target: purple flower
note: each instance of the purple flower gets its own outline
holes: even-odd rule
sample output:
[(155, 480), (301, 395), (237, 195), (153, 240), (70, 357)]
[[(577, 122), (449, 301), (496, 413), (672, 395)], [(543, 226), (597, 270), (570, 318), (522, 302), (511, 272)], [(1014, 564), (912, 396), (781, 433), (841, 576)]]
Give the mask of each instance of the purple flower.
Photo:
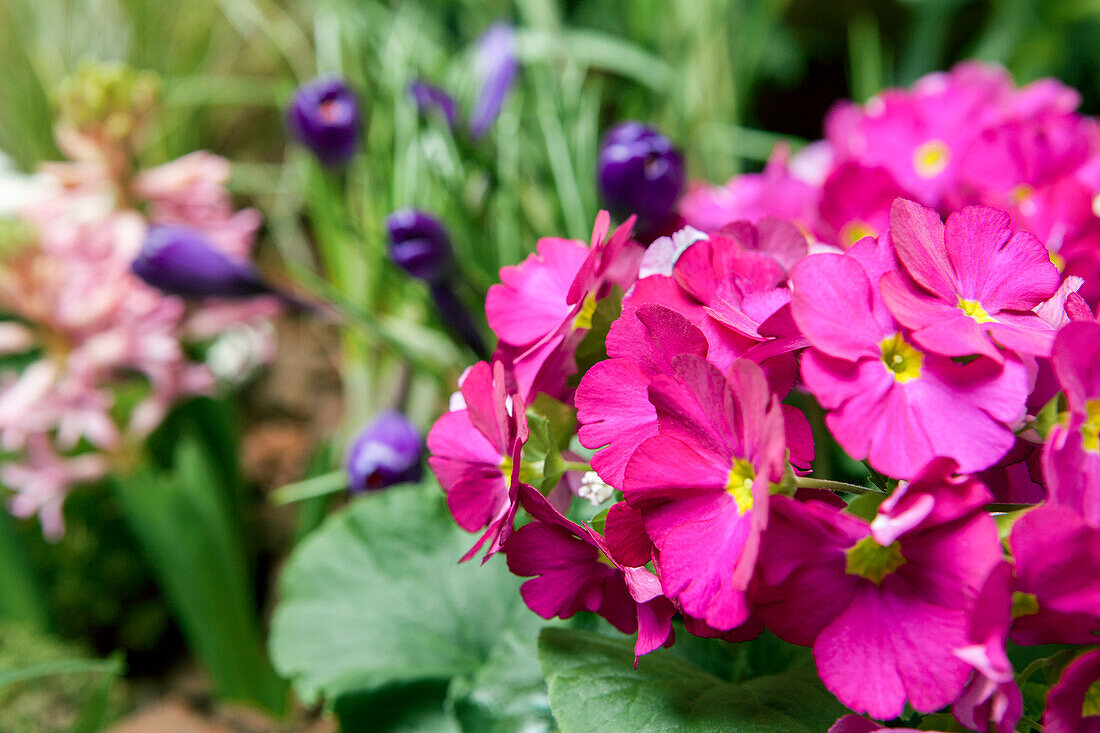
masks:
[(289, 129), (298, 140), (312, 151), (325, 166), (334, 168), (345, 164), (355, 153), (358, 143), (360, 116), (357, 103), (353, 94), (340, 79), (332, 77), (314, 79), (299, 87), (287, 110), (287, 121)]
[(391, 259), (412, 276), (433, 285), (444, 281), (451, 273), (452, 257), (450, 239), (442, 223), (432, 215), (417, 209), (401, 209), (390, 214), (385, 221), (389, 239)]
[(476, 73), (480, 84), (479, 92), (469, 115), (469, 128), (473, 138), (479, 138), (487, 132), (499, 115), (517, 75), (519, 64), (514, 28), (506, 22), (498, 22), (490, 26), (477, 41)]
[(409, 95), (415, 104), (420, 115), (426, 117), (436, 114), (441, 114), (446, 121), (448, 126), (453, 129), (456, 125), (457, 111), (455, 100), (443, 89), (418, 79), (409, 84), (408, 91)]
[(1066, 667), (1059, 682), (1051, 689), (1047, 699), (1047, 706), (1043, 721), (1043, 730), (1047, 733), (1100, 733), (1100, 650), (1094, 650), (1079, 657)]
[(681, 157), (670, 140), (653, 128), (637, 122), (624, 122), (611, 129), (605, 136), (601, 146), (597, 167), (598, 182), (601, 194), (608, 207), (618, 216), (624, 218), (632, 214), (638, 215), (640, 231), (659, 225), (670, 215), (684, 186), (684, 169)]
[(220, 297), (237, 298), (272, 292), (250, 264), (233, 260), (219, 250), (199, 231), (179, 225), (158, 225), (148, 229), (141, 251), (131, 266), (132, 271), (149, 285), (165, 293), (186, 297)]
[(353, 493), (382, 489), (400, 483), (420, 481), (422, 473), (421, 459), (423, 450), (423, 442), (418, 432), (405, 416), (398, 412), (390, 410), (379, 413), (363, 428), (350, 445), (346, 462), (350, 488)]

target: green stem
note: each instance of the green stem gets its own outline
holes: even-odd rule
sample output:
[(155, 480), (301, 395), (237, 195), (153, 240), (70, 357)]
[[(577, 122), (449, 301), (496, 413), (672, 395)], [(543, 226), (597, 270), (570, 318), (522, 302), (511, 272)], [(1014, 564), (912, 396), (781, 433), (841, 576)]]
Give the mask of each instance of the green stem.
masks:
[(585, 472), (593, 470), (588, 462), (574, 461), (564, 461), (564, 467), (566, 471), (581, 471)]
[(858, 494), (878, 494), (885, 493), (876, 488), (871, 488), (838, 481), (808, 477), (795, 477), (796, 486), (801, 488), (822, 489), (839, 492)]
[(306, 500), (339, 492), (348, 489), (348, 479), (346, 473), (342, 470), (338, 470), (282, 486), (271, 493), (270, 500), (274, 505), (283, 505)]

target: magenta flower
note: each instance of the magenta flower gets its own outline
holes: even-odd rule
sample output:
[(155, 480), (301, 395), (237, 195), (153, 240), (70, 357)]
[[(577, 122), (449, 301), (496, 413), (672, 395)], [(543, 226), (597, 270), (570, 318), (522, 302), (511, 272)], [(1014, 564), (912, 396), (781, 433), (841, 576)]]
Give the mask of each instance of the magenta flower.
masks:
[(1049, 693), (1043, 723), (1044, 733), (1100, 733), (1100, 650), (1093, 650), (1082, 655), (1067, 666), (1060, 679)]
[(890, 210), (895, 199), (906, 195), (887, 170), (881, 166), (867, 167), (855, 162), (850, 161), (840, 165), (829, 174), (822, 187), (820, 213), (822, 221), (829, 229), (828, 241), (835, 243), (846, 250), (865, 237), (877, 237), (886, 232), (889, 227)]
[(673, 374), (653, 377), (648, 390), (657, 413), (658, 434), (643, 441), (627, 464), (622, 491), (631, 506), (641, 510), (646, 530), (658, 550), (656, 563), (666, 595), (692, 616), (719, 630), (730, 630), (747, 621), (750, 611), (746, 595), (755, 565), (760, 535), (767, 522), (769, 487), (783, 477), (786, 453), (782, 413), (775, 397), (770, 393), (763, 373), (754, 363), (738, 360), (726, 376), (700, 356), (687, 354), (672, 359)]
[[(840, 719), (829, 729), (828, 733), (921, 733), (917, 729), (905, 728), (887, 728), (874, 721), (858, 715), (847, 715)], [(937, 733), (927, 731), (923, 733)]]
[(802, 378), (826, 411), (826, 424), (843, 449), (855, 459), (868, 459), (877, 470), (894, 477), (910, 477), (935, 456), (955, 458), (963, 472), (973, 472), (994, 465), (1016, 441), (1009, 425), (1022, 417), (1028, 390), (1026, 371), (1020, 361), (1008, 356), (1001, 365), (989, 359), (977, 359), (964, 364), (918, 349), (887, 309), (876, 285), (883, 276), (898, 269), (888, 236), (875, 241), (865, 240), (841, 255), (821, 254), (808, 257), (792, 271), (792, 316), (812, 347), (802, 355)]
[(968, 477), (953, 477), (956, 465), (948, 459), (937, 459), (886, 500), (871, 524), (819, 502), (800, 503), (783, 496), (773, 497), (772, 514), (761, 552), (759, 610), (767, 626), (782, 639), (812, 647), (819, 674), (826, 686), (849, 708), (884, 720), (900, 715), (907, 699), (919, 712), (932, 712), (956, 699), (966, 683), (971, 668), (953, 653), (968, 644), (968, 630), (978, 590), (1001, 557), (995, 522), (982, 510), (990, 495), (980, 483)]
[(972, 643), (955, 651), (956, 656), (971, 665), (975, 671), (961, 696), (954, 704), (952, 710), (957, 720), (967, 728), (982, 733), (989, 731), (991, 722), (996, 733), (1013, 733), (1023, 711), (1023, 700), (1014, 678), (1014, 670), (1007, 656), (1006, 645), (1011, 617), (1012, 568), (1008, 563), (1001, 563), (992, 571), (977, 599), (971, 619), (969, 638)]
[(1025, 645), (1054, 643), (1085, 644), (1096, 643), (1100, 632), (1100, 528), (1088, 524), (1081, 515), (1066, 507), (1048, 503), (1024, 514), (1013, 526), (1009, 544), (1016, 564), (1016, 583), (1014, 587), (1011, 637), (1014, 642)]
[(521, 489), (523, 505), (535, 519), (514, 532), (504, 547), (509, 569), (519, 576), (538, 576), (522, 584), (520, 592), (529, 608), (544, 618), (569, 618), (581, 610), (597, 613), (623, 633), (638, 633), (634, 654), (641, 656), (660, 647), (670, 640), (672, 634), (671, 619), (675, 612), (673, 606), (662, 594), (661, 585), (656, 576), (646, 568), (621, 564), (603, 537), (589, 527), (578, 525), (562, 516), (543, 496), (525, 484)]
[(508, 394), (504, 366), (500, 363), (479, 362), (469, 369), (460, 382), (460, 407), (442, 415), (432, 427), (426, 440), (430, 453), (429, 464), (446, 494), (448, 507), (459, 526), (470, 532), (486, 530), (462, 560), (471, 559), (487, 541), (486, 560), (498, 551), (511, 532), (518, 500), (521, 450), (528, 436), (524, 403), (516, 394)]
[(1043, 451), (1043, 472), (1048, 484), (1051, 502), (1069, 507), (1081, 514), (1093, 525), (1100, 527), (1100, 367), (1100, 323), (1090, 320), (1070, 323), (1060, 330), (1054, 342), (1052, 361), (1057, 380), (1065, 394), (1068, 411), (1064, 421), (1053, 426), (1047, 436)]
[(539, 252), (530, 256), (518, 266), (501, 268), (502, 284), (490, 287), (486, 302), (488, 323), (502, 341), (494, 357), (510, 364), (522, 396), (529, 401), (540, 391), (561, 398), (569, 398), (565, 380), (576, 371), (574, 356), (577, 346), (591, 325), (597, 302), (609, 295), (614, 286), (626, 288), (635, 281), (644, 249), (631, 239), (633, 217), (609, 234), (610, 218), (606, 211), (600, 211), (594, 225), (591, 248), (575, 240), (545, 239), (539, 241)]
[(1044, 245), (1030, 233), (1012, 231), (1007, 213), (984, 207), (969, 207), (950, 216), (945, 227), (936, 212), (901, 198), (893, 203), (890, 236), (902, 269), (885, 274), (880, 285), (886, 304), (894, 317), (913, 332), (913, 340), (924, 349), (943, 356), (958, 357), (979, 354), (1001, 362), (1003, 355), (998, 345), (1024, 355), (1048, 356), (1055, 330), (1032, 309), (1056, 293), (1061, 278)]

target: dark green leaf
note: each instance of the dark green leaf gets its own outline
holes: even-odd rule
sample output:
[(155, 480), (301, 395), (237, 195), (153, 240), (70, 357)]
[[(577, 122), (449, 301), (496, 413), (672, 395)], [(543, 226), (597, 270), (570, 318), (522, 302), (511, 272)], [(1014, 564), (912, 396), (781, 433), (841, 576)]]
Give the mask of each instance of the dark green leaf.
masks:
[(517, 590), (521, 580), (510, 575), (501, 557), (483, 566), (475, 562), (456, 565), (475, 538), (457, 527), (449, 515), (439, 489), (434, 485), (403, 487), (359, 498), (304, 539), (288, 561), (280, 582), (281, 600), (273, 617), (270, 647), (277, 668), (292, 680), (299, 695), (308, 702), (414, 681), (443, 680), (477, 671), (508, 629), (533, 635), (542, 622), (525, 607)]
[(357, 731), (371, 731), (375, 733), (457, 733), (461, 730), (455, 718), (445, 707), (447, 688), (446, 683), (438, 681), (425, 681), (386, 687), (375, 690), (348, 693), (337, 698), (333, 704), (333, 711), (340, 722), (341, 729), (349, 733)]
[(473, 733), (537, 733), (554, 729), (545, 683), (538, 664), (535, 636), (531, 634), (521, 635), (509, 631), (496, 645), (486, 663), (471, 676), (459, 677), (453, 681), (448, 692), (450, 706), (465, 732)]
[(596, 363), (607, 358), (606, 347), (606, 340), (611, 324), (621, 315), (623, 291), (620, 287), (615, 286), (610, 294), (598, 302), (592, 317), (592, 326), (582, 340), (578, 346), (575, 359), (578, 367), (578, 376), (573, 377), (573, 387), (579, 380), (579, 375), (583, 375)]
[(547, 680), (552, 711), (563, 733), (598, 730), (602, 732), (649, 733), (654, 731), (765, 733), (821, 733), (846, 711), (824, 688), (812, 670), (795, 671), (755, 678), (741, 683), (726, 682), (664, 649), (642, 658), (634, 670), (632, 642), (580, 631), (548, 628), (540, 636), (539, 660)]

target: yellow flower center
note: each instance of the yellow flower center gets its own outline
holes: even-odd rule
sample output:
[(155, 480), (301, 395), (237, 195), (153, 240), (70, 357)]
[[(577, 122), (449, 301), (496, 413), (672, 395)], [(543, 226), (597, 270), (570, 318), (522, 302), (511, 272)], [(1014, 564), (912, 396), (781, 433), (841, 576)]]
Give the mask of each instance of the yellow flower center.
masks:
[(944, 142), (939, 140), (930, 140), (918, 147), (913, 156), (913, 165), (916, 172), (920, 177), (928, 179), (938, 176), (945, 170), (950, 161), (951, 155), (950, 150)]
[(731, 469), (727, 483), (726, 490), (734, 499), (741, 515), (746, 514), (753, 506), (752, 486), (755, 478), (754, 470), (749, 462), (743, 459), (736, 459)]
[(581, 308), (574, 320), (573, 325), (573, 329), (591, 329), (593, 316), (595, 312), (597, 303), (595, 294), (590, 292), (586, 296), (582, 303)]
[(1082, 709), (1082, 717), (1100, 716), (1100, 680), (1096, 680), (1088, 689), (1085, 694)]
[(905, 382), (919, 377), (924, 355), (905, 341), (901, 334), (897, 333), (880, 342), (881, 359), (888, 371), (892, 373), (896, 380), (900, 382)]
[(1037, 598), (1034, 594), (1017, 591), (1012, 594), (1012, 607), (1011, 614), (1013, 619), (1037, 614), (1039, 611), (1039, 604)]
[(1050, 261), (1054, 264), (1059, 271), (1064, 271), (1066, 264), (1066, 260), (1063, 256), (1056, 252), (1050, 250), (1049, 257)]
[(977, 300), (968, 300), (960, 299), (957, 307), (970, 317), (980, 324), (995, 322), (995, 319), (988, 314)]
[(1095, 398), (1086, 401), (1085, 409), (1086, 411), (1086, 419), (1081, 428), (1084, 449), (1093, 453), (1100, 453), (1100, 398)]
[(840, 231), (840, 237), (841, 243), (844, 248), (850, 248), (866, 237), (876, 237), (876, 231), (868, 224), (864, 221), (860, 220), (853, 220), (844, 225)]
[(500, 468), (502, 475), (506, 478), (510, 478), (513, 470), (513, 462), (511, 456), (505, 455), (502, 460)]
[(861, 540), (846, 552), (846, 573), (863, 577), (872, 581), (877, 585), (881, 585), (883, 579), (904, 565), (906, 561), (901, 551), (900, 544), (898, 540), (887, 546), (882, 546), (871, 535)]

